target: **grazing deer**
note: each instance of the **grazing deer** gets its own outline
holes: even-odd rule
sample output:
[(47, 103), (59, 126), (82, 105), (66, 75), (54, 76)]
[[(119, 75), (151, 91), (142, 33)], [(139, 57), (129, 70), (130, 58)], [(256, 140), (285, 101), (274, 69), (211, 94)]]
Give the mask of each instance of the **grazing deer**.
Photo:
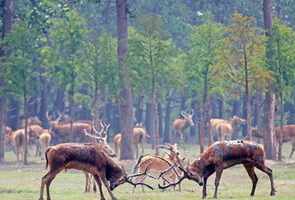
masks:
[(212, 132), (217, 133), (218, 139), (220, 141), (224, 141), (225, 139), (226, 138), (231, 139), (232, 134), (235, 128), (242, 124), (246, 124), (246, 120), (241, 118), (237, 116), (233, 116), (231, 119), (227, 120), (215, 118), (210, 119), (210, 128)]
[(132, 177), (140, 176), (142, 174), (127, 176), (125, 171), (114, 159), (109, 156), (104, 152), (108, 151), (106, 145), (89, 143), (88, 144), (68, 143), (64, 143), (49, 147), (45, 153), (46, 163), (46, 169), (49, 165), (49, 170), (46, 175), (42, 177), (39, 200), (43, 200), (44, 187), (46, 186), (47, 200), (51, 200), (50, 193), (50, 186), (57, 174), (66, 169), (74, 169), (88, 172), (89, 173), (94, 176), (94, 178), (98, 186), (100, 193), (101, 200), (105, 200), (105, 198), (102, 189), (102, 183), (103, 183), (112, 199), (112, 200), (116, 200), (115, 196), (113, 195), (112, 190), (118, 186), (124, 183), (128, 183), (134, 185), (144, 185), (152, 189), (152, 187), (144, 183), (133, 183), (131, 180)]
[[(116, 157), (116, 155), (111, 148), (107, 143), (108, 129), (109, 131), (110, 124), (104, 123), (106, 122), (101, 121), (100, 124), (100, 125), (101, 128), (99, 132), (94, 128), (95, 135), (90, 133), (85, 129), (84, 130), (85, 135), (92, 139), (93, 144), (94, 143), (98, 143), (104, 145), (105, 145), (104, 151), (105, 150), (107, 149), (109, 151), (105, 151), (106, 154), (111, 157)], [(85, 188), (84, 192), (90, 192), (91, 190), (91, 184), (94, 192), (95, 190), (96, 192), (96, 186), (94, 181), (94, 177), (90, 174), (86, 172), (84, 172), (86, 180), (85, 183)]]
[[(140, 157), (135, 166), (133, 170), (133, 172), (142, 173), (146, 171), (150, 175), (144, 175), (136, 177), (135, 181), (134, 182), (138, 183), (138, 182), (142, 183), (148, 177), (154, 177), (159, 176), (160, 173), (166, 170), (178, 162), (179, 158), (179, 153), (177, 149), (177, 144), (173, 145), (167, 144), (169, 145), (159, 145), (158, 148), (161, 148), (166, 149), (170, 152), (163, 156), (151, 155), (145, 155)], [(165, 173), (165, 175), (161, 177), (159, 177), (164, 183), (168, 183), (172, 181), (174, 182), (178, 180), (178, 178), (182, 175), (182, 171), (181, 171), (176, 167), (174, 167), (173, 170), (169, 171), (169, 173)], [(181, 186), (179, 183), (179, 191), (181, 191)]]
[[(136, 158), (138, 158), (139, 153), (139, 149), (138, 147), (140, 143), (141, 147), (141, 152), (143, 156), (144, 153), (144, 143), (146, 139), (146, 138), (150, 138), (150, 137), (147, 133), (145, 128), (144, 127), (142, 123), (137, 123), (133, 129), (133, 146), (134, 144), (136, 154)], [(119, 133), (114, 136), (113, 141), (116, 154), (119, 155), (119, 151), (121, 146), (122, 139), (122, 135), (123, 134)]]
[(181, 112), (181, 113), (178, 118), (177, 118), (174, 120), (172, 125), (175, 132), (176, 132), (176, 136), (179, 136), (182, 141), (184, 137), (183, 132), (186, 128), (190, 126), (194, 126), (195, 125), (193, 119), (193, 112), (190, 113), (190, 114), (183, 112)]
[(269, 176), (271, 186), (271, 190), (270, 195), (275, 195), (276, 189), (275, 191), (272, 170), (265, 165), (265, 153), (263, 147), (258, 144), (248, 141), (222, 141), (220, 142), (216, 142), (210, 146), (208, 148), (203, 154), (201, 154), (200, 158), (194, 161), (185, 168), (179, 163), (179, 169), (183, 171), (184, 174), (177, 182), (168, 184), (169, 185), (163, 186), (159, 185), (159, 188), (164, 189), (178, 184), (186, 178), (192, 180), (196, 182), (201, 186), (203, 185), (203, 198), (206, 198), (207, 194), (206, 188), (207, 184), (207, 179), (216, 171), (214, 198), (217, 198), (217, 193), (219, 184), (223, 170), (239, 164), (243, 164), (248, 174), (252, 181), (252, 185), (251, 196), (254, 196), (257, 182), (258, 182), (258, 178), (254, 170), (255, 167), (265, 173)]
[(45, 151), (48, 147), (51, 141), (52, 137), (50, 132), (47, 128), (46, 130), (44, 130), (42, 134), (39, 137), (39, 142), (41, 154), (41, 160), (45, 159), (43, 157), (44, 154), (45, 156)]

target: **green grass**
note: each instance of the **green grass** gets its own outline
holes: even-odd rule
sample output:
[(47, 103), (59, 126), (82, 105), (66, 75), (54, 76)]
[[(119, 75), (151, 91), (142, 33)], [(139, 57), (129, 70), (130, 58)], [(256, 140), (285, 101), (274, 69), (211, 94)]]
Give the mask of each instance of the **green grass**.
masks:
[[(246, 199), (263, 200), (271, 199), (286, 200), (295, 199), (295, 161), (286, 159), (284, 162), (267, 162), (269, 166), (273, 169), (276, 189), (278, 190), (276, 197), (269, 197), (270, 185), (268, 177), (256, 169), (259, 179), (255, 197), (251, 199), (249, 195), (251, 188), (251, 182), (246, 172), (243, 167), (238, 166), (225, 170), (222, 177), (219, 189), (219, 199), (237, 199), (242, 200)], [(34, 158), (30, 157), (31, 164), (27, 166), (18, 166), (15, 162), (15, 155), (10, 152), (6, 154), (8, 162), (4, 165), (0, 166), (0, 200), (29, 200), (38, 199), (39, 195), (39, 190), (41, 177), (46, 173), (43, 162), (38, 158)], [(128, 185), (124, 185), (117, 188), (114, 192), (115, 196), (119, 199), (126, 200), (178, 200), (201, 199), (201, 187), (197, 186), (195, 182), (184, 181), (182, 185), (182, 192), (175, 191), (171, 190), (163, 192), (157, 189), (153, 191), (147, 189), (143, 193), (141, 188), (137, 188), (134, 193), (132, 187)], [(51, 196), (53, 200), (92, 200), (97, 199), (97, 195), (93, 193), (83, 193), (85, 180), (83, 173), (71, 170), (66, 173), (63, 172), (58, 175), (51, 185)], [(186, 155), (192, 158), (193, 155), (197, 155), (199, 150), (197, 146), (190, 146), (186, 148)], [(208, 199), (212, 199), (214, 188), (214, 175), (209, 179), (208, 192)], [(284, 155), (288, 155), (290, 147), (289, 145), (284, 148)], [(153, 185), (158, 185), (154, 180)], [(110, 199), (106, 192), (105, 196)], [(149, 148), (148, 152), (152, 152)]]

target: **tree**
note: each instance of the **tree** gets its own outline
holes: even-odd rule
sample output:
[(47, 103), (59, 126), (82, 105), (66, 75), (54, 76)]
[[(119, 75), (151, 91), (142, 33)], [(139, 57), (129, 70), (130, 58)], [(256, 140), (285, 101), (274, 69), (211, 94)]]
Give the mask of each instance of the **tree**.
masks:
[(250, 138), (252, 138), (252, 134), (250, 130), (251, 124), (250, 101), (252, 90), (258, 88), (257, 85), (263, 89), (265, 85), (266, 81), (270, 80), (271, 76), (268, 70), (264, 66), (264, 58), (265, 54), (264, 43), (264, 37), (259, 29), (255, 27), (254, 21), (253, 17), (242, 16), (241, 14), (235, 13), (232, 18), (232, 22), (227, 29), (226, 34), (225, 45), (223, 53), (221, 53), (221, 62), (224, 67), (225, 79), (229, 80), (234, 84), (242, 86), (243, 90), (244, 106), (244, 116), (247, 122), (245, 132)]
[[(265, 128), (264, 126), (264, 145), (266, 156), (266, 158), (271, 159), (276, 159), (276, 154), (277, 156), (275, 144), (276, 143), (274, 135), (274, 130), (275, 108), (275, 95), (273, 91), (273, 84), (270, 80), (265, 96), (264, 119)], [(266, 58), (267, 68), (272, 69), (275, 65), (273, 61), (273, 51), (271, 38), (272, 36), (272, 0), (263, 0), (263, 4), (264, 26), (267, 39), (266, 52)]]
[[(186, 68), (186, 73), (189, 79), (194, 79), (200, 81), (202, 85), (200, 90), (202, 94), (202, 104), (201, 119), (200, 136), (199, 134), (200, 152), (202, 153), (204, 149), (204, 141), (205, 135), (208, 135), (209, 145), (213, 142), (211, 131), (209, 131), (209, 118), (210, 120), (209, 111), (209, 92), (211, 92), (214, 87), (217, 87), (216, 83), (218, 71), (216, 67), (217, 61), (217, 53), (223, 42), (224, 29), (222, 25), (214, 22), (210, 18), (210, 16), (206, 16), (205, 22), (201, 25), (193, 27), (191, 35), (191, 44), (190, 51), (188, 56), (189, 62), (188, 66)], [(195, 84), (193, 89), (196, 90), (201, 86)]]
[(119, 68), (120, 90), (120, 97), (119, 101), (120, 107), (120, 124), (122, 136), (121, 155), (120, 159), (133, 159), (133, 150), (132, 146), (133, 142), (133, 107), (132, 109), (133, 103), (132, 94), (130, 81), (129, 76), (129, 72), (127, 64), (128, 44), (128, 26), (127, 13), (128, 9), (127, 4), (127, 0), (116, 0), (117, 24), (118, 43), (117, 52)]
[[(5, 145), (5, 126), (4, 128), (5, 121), (4, 123), (5, 115), (5, 84), (6, 86), (5, 70), (3, 64), (1, 64), (0, 73), (0, 163), (4, 161)], [(1, 40), (4, 40), (11, 30), (13, 21), (14, 11), (14, 0), (4, 0), (3, 4), (4, 4), (2, 12), (2, 27)], [(0, 58), (2, 63), (5, 58), (7, 52), (5, 52), (5, 46), (4, 48), (1, 44), (0, 51)]]

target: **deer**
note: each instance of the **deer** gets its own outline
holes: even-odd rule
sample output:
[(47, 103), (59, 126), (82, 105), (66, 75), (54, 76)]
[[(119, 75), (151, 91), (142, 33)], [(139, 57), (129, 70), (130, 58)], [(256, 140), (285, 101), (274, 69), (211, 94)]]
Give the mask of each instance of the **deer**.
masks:
[[(106, 146), (108, 150), (108, 151), (104, 152), (106, 153), (111, 157), (116, 157), (116, 155), (111, 148), (107, 143), (108, 129), (109, 131), (110, 124), (105, 123), (104, 121), (100, 121), (100, 126), (101, 128), (99, 132), (94, 128), (94, 130), (95, 134), (92, 134), (85, 129), (84, 130), (84, 134), (90, 138), (91, 138), (93, 143), (98, 143)], [(84, 172), (86, 180), (85, 183), (85, 187), (84, 192), (90, 192), (91, 190), (91, 184), (94, 192), (95, 190), (96, 192), (96, 186), (94, 181), (94, 177), (90, 174), (86, 172)]]
[[(135, 148), (136, 158), (138, 158), (139, 154), (139, 143), (141, 146), (141, 153), (143, 156), (144, 152), (144, 140), (145, 142), (146, 138), (150, 138), (150, 136), (151, 135), (147, 134), (146, 130), (143, 125), (142, 123), (137, 123), (133, 129), (133, 144)], [(113, 141), (116, 154), (119, 155), (119, 150), (121, 145), (122, 139), (122, 135), (123, 134), (119, 133), (114, 136)]]
[(143, 174), (134, 174), (128, 176), (123, 167), (119, 165), (117, 161), (106, 153), (108, 150), (106, 145), (95, 143), (87, 143), (83, 144), (79, 143), (62, 143), (48, 148), (45, 153), (46, 163), (46, 168), (49, 168), (48, 172), (43, 176), (41, 180), (40, 193), (39, 200), (43, 200), (44, 192), (44, 188), (46, 185), (47, 200), (51, 200), (50, 193), (50, 186), (55, 177), (62, 171), (69, 169), (74, 169), (84, 171), (90, 173), (94, 178), (98, 186), (100, 194), (100, 199), (105, 200), (105, 198), (102, 189), (102, 184), (105, 186), (112, 200), (116, 200), (116, 198), (113, 194), (112, 191), (120, 185), (126, 183), (128, 183), (134, 186), (139, 185), (144, 185), (152, 190), (154, 188), (149, 185), (144, 183), (134, 183), (131, 179), (136, 176), (140, 176)]
[(231, 139), (232, 134), (235, 128), (240, 125), (246, 123), (246, 120), (241, 118), (237, 116), (233, 116), (231, 119), (227, 120), (215, 118), (210, 119), (210, 128), (213, 132), (217, 133), (218, 139), (219, 141), (223, 141), (227, 138)]
[[(20, 160), (22, 160), (24, 156), (24, 152), (25, 138), (25, 130), (23, 129), (19, 129), (15, 131), (12, 131), (6, 132), (6, 139), (8, 143), (13, 144), (13, 146), (14, 146), (17, 159), (17, 163), (19, 163)], [(29, 138), (28, 136), (27, 140), (27, 142)], [(21, 159), (20, 158), (21, 156)]]
[(41, 154), (41, 149), (39, 148), (41, 148), (40, 144), (39, 139), (42, 133), (44, 133), (46, 130), (41, 126), (37, 124), (33, 124), (28, 126), (28, 136), (29, 134), (31, 144), (34, 144), (36, 148), (35, 155), (36, 156), (40, 156)]
[(189, 113), (183, 112), (181, 112), (179, 116), (173, 121), (172, 126), (175, 132), (176, 132), (176, 136), (179, 136), (181, 141), (182, 139), (183, 141), (184, 137), (183, 133), (186, 128), (190, 126), (194, 126), (195, 124), (193, 120), (193, 112)]
[[(41, 155), (44, 155), (45, 154), (45, 150), (48, 148), (52, 138), (50, 131), (51, 130), (45, 129), (39, 137), (39, 143), (40, 147)], [(45, 157), (41, 156), (41, 160), (45, 159), (43, 158)]]
[[(158, 145), (158, 149), (159, 148), (165, 149), (169, 151), (169, 153), (166, 153), (164, 156), (152, 155), (149, 154), (140, 156), (135, 166), (134, 165), (133, 173), (142, 173), (146, 171), (150, 174), (149, 175), (145, 174), (146, 175), (136, 177), (135, 183), (136, 182), (144, 182), (144, 180), (148, 177), (150, 177), (156, 179), (160, 179), (165, 183), (169, 183), (169, 181), (177, 181), (180, 176), (182, 175), (182, 171), (181, 171), (176, 167), (173, 168), (173, 170), (161, 177), (156, 178), (156, 176), (160, 174), (162, 171), (166, 170), (172, 166), (177, 162), (178, 162), (179, 156), (179, 152), (177, 148), (177, 144), (172, 145), (168, 144), (169, 145)], [(179, 191), (181, 191), (181, 186), (179, 183)]]
[(271, 190), (270, 194), (271, 196), (275, 195), (276, 190), (275, 190), (272, 171), (270, 168), (265, 165), (265, 154), (264, 150), (262, 146), (256, 143), (249, 141), (238, 140), (236, 141), (220, 141), (216, 142), (208, 147), (206, 151), (200, 155), (200, 158), (195, 160), (186, 167), (186, 168), (179, 162), (178, 168), (183, 172), (183, 176), (176, 182), (163, 186), (159, 184), (158, 186), (161, 190), (181, 183), (184, 179), (188, 179), (194, 181), (204, 188), (202, 194), (203, 199), (207, 197), (207, 192), (206, 188), (207, 184), (207, 180), (215, 171), (216, 175), (215, 180), (215, 185), (214, 198), (217, 198), (218, 187), (223, 171), (224, 170), (233, 166), (241, 164), (244, 166), (252, 182), (252, 189), (250, 195), (253, 196), (255, 195), (256, 186), (258, 181), (258, 178), (254, 170), (255, 167), (268, 175), (270, 182)]
[[(275, 132), (276, 141), (281, 147), (282, 149), (283, 143), (291, 142), (292, 146), (291, 151), (289, 155), (290, 160), (291, 159), (295, 151), (295, 125), (286, 125), (282, 126), (278, 126), (274, 128)], [(264, 135), (256, 128), (252, 128), (252, 136), (255, 138), (260, 139), (264, 139)], [(249, 137), (244, 138), (247, 139), (249, 139)]]

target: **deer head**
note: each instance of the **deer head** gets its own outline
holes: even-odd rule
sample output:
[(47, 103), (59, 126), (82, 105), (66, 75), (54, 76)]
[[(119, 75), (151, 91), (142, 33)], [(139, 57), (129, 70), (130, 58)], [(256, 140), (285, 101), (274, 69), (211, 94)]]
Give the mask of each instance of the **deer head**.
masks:
[(180, 116), (191, 126), (194, 126), (195, 125), (193, 119), (193, 110), (191, 113), (181, 112)]

